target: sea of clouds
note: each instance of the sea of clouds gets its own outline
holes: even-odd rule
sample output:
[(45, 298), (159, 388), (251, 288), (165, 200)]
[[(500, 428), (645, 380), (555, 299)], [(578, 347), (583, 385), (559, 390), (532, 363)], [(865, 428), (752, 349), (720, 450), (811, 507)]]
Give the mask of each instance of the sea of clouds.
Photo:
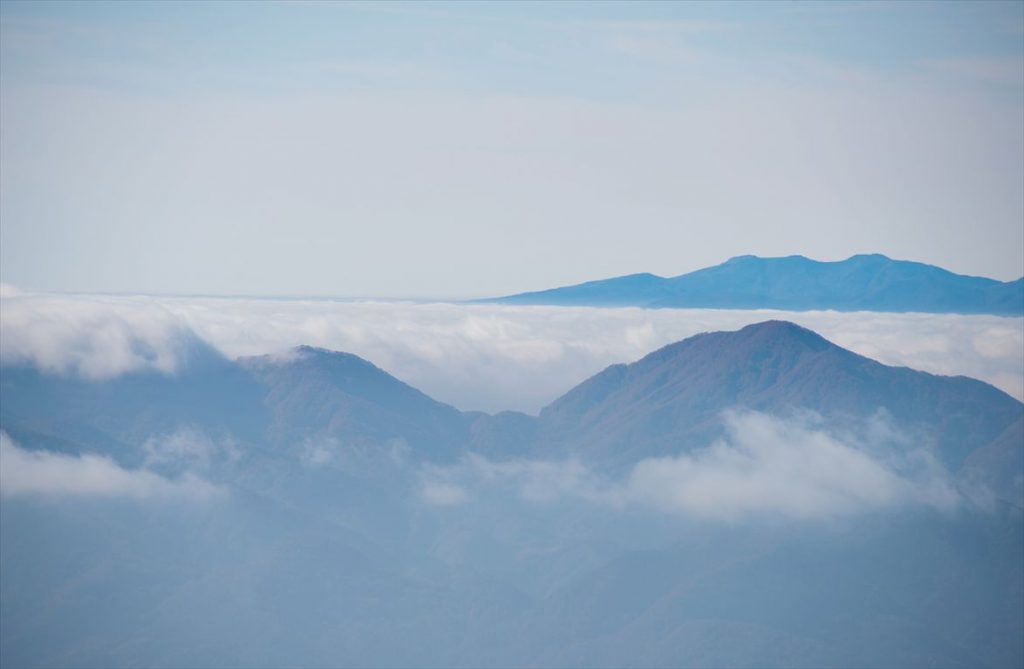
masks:
[(947, 375), (965, 375), (985, 380), (1019, 399), (1024, 398), (1024, 318), (922, 314), (807, 312), (568, 307), (375, 301), (33, 294), (6, 287), (0, 294), (0, 361), (35, 365), (48, 372), (100, 379), (142, 369), (174, 374), (205, 344), (230, 357), (281, 353), (302, 344), (355, 353), (437, 399), (465, 410), (497, 411), (507, 409), (535, 412), (569, 389), (610, 364), (633, 361), (662, 346), (700, 332), (735, 329), (767, 319), (787, 319), (818, 332), (835, 343), (882, 362)]
[[(212, 349), (230, 358), (265, 354), (282, 355), (302, 344), (356, 353), (434, 397), (462, 409), (535, 411), (609, 364), (633, 361), (664, 345), (703, 331), (730, 330), (768, 319), (789, 319), (857, 352), (887, 363), (943, 374), (962, 374), (986, 380), (1019, 398), (1024, 396), (1024, 319), (959, 315), (561, 307), (425, 302), (80, 295), (25, 293), (7, 287), (0, 295), (0, 356), (4, 364), (31, 364), (49, 373), (99, 379), (145, 370), (173, 375)], [(726, 437), (695, 452), (637, 462), (626, 475), (613, 480), (576, 461), (517, 460), (497, 462), (472, 454), (449, 468), (427, 467), (415, 473), (421, 501), (434, 508), (461, 507), (499, 488), (532, 503), (571, 499), (616, 509), (643, 508), (700, 519), (726, 521), (761, 515), (814, 519), (906, 505), (952, 510), (964, 496), (926, 455), (905, 447), (877, 449), (898, 439), (898, 431), (876, 421), (863, 435), (834, 434), (810, 417), (778, 417), (752, 413), (725, 414)], [(205, 481), (211, 463), (237, 460), (237, 445), (184, 427), (182, 432), (154, 436), (141, 445), (146, 457), (142, 469), (126, 469), (106, 457), (28, 451), (2, 434), (4, 495), (213, 498), (226, 490)], [(301, 464), (331, 467), (333, 449), (310, 443)], [(399, 456), (392, 465), (404, 470), (411, 465)], [(897, 463), (883, 454), (900, 452), (906, 457)]]

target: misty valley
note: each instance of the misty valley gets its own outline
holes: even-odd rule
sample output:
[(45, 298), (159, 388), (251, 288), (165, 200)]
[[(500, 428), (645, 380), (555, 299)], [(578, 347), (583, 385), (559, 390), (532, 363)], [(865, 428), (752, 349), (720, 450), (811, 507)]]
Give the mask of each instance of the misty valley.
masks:
[(733, 331), (701, 333), (590, 377), (535, 414), (463, 412), (427, 396), (356, 355), (305, 346), (274, 354), (228, 359), (198, 338), (187, 339), (176, 371), (138, 370), (100, 379), (49, 372), (33, 364), (5, 362), (0, 386), (2, 441), (2, 662), (4, 666), (444, 666), (1015, 667), (1024, 662), (1023, 405), (985, 382), (881, 365), (787, 321), (764, 321)]

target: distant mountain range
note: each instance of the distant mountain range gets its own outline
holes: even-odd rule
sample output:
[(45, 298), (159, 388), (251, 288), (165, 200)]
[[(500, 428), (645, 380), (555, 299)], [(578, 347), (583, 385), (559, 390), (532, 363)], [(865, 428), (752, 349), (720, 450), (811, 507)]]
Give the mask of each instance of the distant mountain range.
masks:
[[(177, 374), (135, 373), (99, 382), (49, 374), (27, 366), (0, 367), (0, 428), (27, 451), (106, 455), (128, 470), (179, 477), (181, 460), (229, 493), (213, 500), (6, 497), (0, 505), (0, 663), (4, 666), (322, 666), (981, 667), (1021, 667), (1024, 584), (1024, 404), (983, 382), (881, 365), (787, 321), (767, 321), (735, 331), (700, 334), (660, 349), (635, 362), (611, 366), (570, 390), (538, 414), (461, 412), (418, 391), (357, 356), (305, 346), (280, 355), (227, 360), (200, 346)], [(558, 471), (622, 482), (630, 464), (701, 452), (723, 435), (722, 413), (738, 408), (784, 417), (808, 412), (835, 435), (866, 425), (891, 426), (905, 438), (881, 441), (880, 463), (926, 450), (958, 484), (984, 483), (998, 498), (989, 512), (967, 506), (948, 512), (910, 506), (808, 523), (783, 519), (716, 522), (568, 499), (537, 501), (502, 490), (502, 473), (531, 471), (559, 486)], [(431, 505), (422, 497), (423, 474), (461, 470), (478, 465), (481, 491), (463, 504)], [(840, 466), (834, 482), (860, 476)]]
[(750, 255), (735, 257), (721, 264), (674, 277), (664, 277), (643, 273), (587, 282), (575, 285), (488, 299), (481, 301), (511, 304), (581, 306), (633, 306), (649, 308), (696, 308), (867, 311), (984, 314), (1011, 316), (1024, 316), (1024, 277), (1010, 282), (956, 274), (932, 265), (889, 258), (879, 254), (853, 256), (839, 262), (821, 262), (798, 255), (775, 258), (763, 258)]
[(999, 492), (1024, 502), (1022, 448), (1015, 436), (1024, 433), (1024, 404), (986, 383), (965, 377), (947, 377), (878, 363), (829, 342), (815, 333), (787, 321), (766, 321), (736, 331), (700, 334), (662, 348), (634, 363), (614, 365), (577, 385), (534, 416), (513, 412), (464, 412), (432, 399), (355, 355), (302, 346), (285, 355), (223, 360), (208, 352), (178, 375), (130, 374), (103, 383), (49, 375), (28, 367), (5, 367), (0, 392), (0, 426), (25, 444), (80, 444), (83, 450), (98, 448), (130, 464), (138, 464), (138, 444), (151, 434), (166, 434), (183, 424), (214, 433), (229, 433), (274, 452), (287, 453), (314, 439), (332, 439), (362, 453), (400, 440), (418, 459), (448, 463), (473, 450), (497, 458), (524, 456), (547, 458), (580, 457), (604, 467), (621, 468), (646, 457), (658, 457), (705, 446), (722, 433), (722, 411), (739, 408), (778, 413), (809, 409), (836, 425), (865, 420), (884, 410), (898, 425), (924, 433), (944, 465), (954, 472), (991, 462), (986, 480), (1008, 482)]

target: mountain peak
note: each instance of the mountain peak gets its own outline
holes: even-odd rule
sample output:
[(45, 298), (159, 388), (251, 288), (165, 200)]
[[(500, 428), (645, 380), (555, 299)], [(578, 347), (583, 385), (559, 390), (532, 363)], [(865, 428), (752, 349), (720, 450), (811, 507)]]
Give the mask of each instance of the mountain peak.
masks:
[(385, 373), (374, 364), (355, 354), (308, 345), (300, 345), (275, 353), (237, 358), (238, 363), (245, 367), (256, 369), (277, 367), (318, 366), (326, 366), (334, 369), (340, 365), (353, 369), (375, 370)]
[(755, 337), (759, 339), (762, 344), (775, 342), (790, 341), (797, 341), (807, 344), (819, 349), (834, 345), (816, 332), (790, 321), (773, 319), (748, 325), (737, 331), (731, 333), (727, 332), (719, 334), (732, 335), (737, 339)]
[(846, 260), (849, 261), (860, 259), (867, 259), (883, 261), (897, 262), (899, 261), (893, 261), (893, 259), (883, 254), (877, 253), (872, 253), (868, 254), (856, 254), (851, 256)]
[(768, 332), (784, 334), (793, 334), (804, 333), (819, 337), (816, 333), (791, 321), (779, 319), (770, 319), (765, 321), (750, 324), (736, 331), (736, 333), (749, 332)]
[(696, 350), (702, 351), (701, 355), (732, 358), (752, 356), (763, 357), (773, 355), (783, 351), (822, 351), (830, 348), (845, 351), (815, 332), (790, 321), (782, 320), (768, 320), (748, 325), (736, 331), (718, 331), (701, 333), (668, 345), (649, 354), (635, 364), (640, 366), (646, 362), (662, 363), (677, 356), (692, 356)]
[(293, 354), (327, 357), (346, 357), (359, 358), (353, 354), (310, 345), (300, 345), (290, 349)]
[(786, 256), (761, 256), (750, 254), (744, 254), (729, 258), (723, 265), (747, 262), (792, 261), (805, 261), (816, 262), (805, 256), (800, 254), (793, 254)]
[[(936, 455), (951, 469), (959, 469), (970, 450), (965, 444), (986, 444), (1021, 416), (1022, 404), (988, 384), (964, 377), (943, 377), (899, 367), (890, 367), (838, 346), (812, 331), (789, 321), (767, 320), (737, 330), (702, 333), (664, 347), (631, 364), (611, 366), (572, 389), (541, 412), (542, 425), (550, 439), (618, 464), (676, 453), (685, 448), (713, 442), (722, 432), (721, 412), (739, 408), (781, 414), (807, 410), (839, 421), (869, 419), (882, 409), (901, 425), (934, 427)], [(953, 402), (963, 409), (950, 411)]]

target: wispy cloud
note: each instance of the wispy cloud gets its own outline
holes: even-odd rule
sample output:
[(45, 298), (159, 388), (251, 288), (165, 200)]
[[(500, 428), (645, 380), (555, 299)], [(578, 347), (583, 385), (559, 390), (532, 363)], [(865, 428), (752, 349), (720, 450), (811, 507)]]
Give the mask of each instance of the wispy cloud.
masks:
[(170, 433), (150, 436), (142, 445), (146, 466), (164, 472), (206, 472), (214, 464), (238, 462), (242, 455), (242, 448), (231, 436), (216, 439), (196, 427), (185, 425)]
[(735, 521), (752, 517), (781, 517), (810, 520), (857, 514), (894, 507), (924, 507), (950, 512), (962, 503), (961, 495), (928, 451), (912, 448), (894, 451), (892, 441), (901, 439), (893, 426), (868, 424), (863, 432), (871, 441), (831, 433), (812, 418), (781, 418), (754, 412), (726, 414), (726, 436), (705, 449), (672, 457), (645, 459), (636, 464), (624, 480), (616, 481), (597, 474), (579, 461), (492, 461), (474, 454), (454, 467), (426, 467), (422, 474), (422, 497), (430, 505), (455, 507), (504, 488), (531, 502), (551, 502), (563, 499), (578, 499), (615, 508), (645, 508), (711, 521)]
[(924, 506), (947, 510), (957, 507), (959, 495), (926, 451), (916, 451), (899, 463), (873, 458), (867, 447), (801, 421), (787, 421), (759, 413), (730, 414), (726, 419), (727, 437), (699, 453), (643, 461), (635, 467), (628, 482), (629, 497), (665, 510), (703, 518), (732, 520), (740, 517), (777, 514), (797, 518), (823, 518), (903, 505)]
[(89, 454), (75, 456), (46, 451), (22, 449), (5, 433), (0, 431), (0, 491), (4, 496), (85, 497), (149, 499), (154, 498), (181, 498), (203, 500), (222, 494), (222, 489), (190, 473), (186, 473), (175, 479), (166, 478), (146, 469), (125, 469), (110, 458)]

